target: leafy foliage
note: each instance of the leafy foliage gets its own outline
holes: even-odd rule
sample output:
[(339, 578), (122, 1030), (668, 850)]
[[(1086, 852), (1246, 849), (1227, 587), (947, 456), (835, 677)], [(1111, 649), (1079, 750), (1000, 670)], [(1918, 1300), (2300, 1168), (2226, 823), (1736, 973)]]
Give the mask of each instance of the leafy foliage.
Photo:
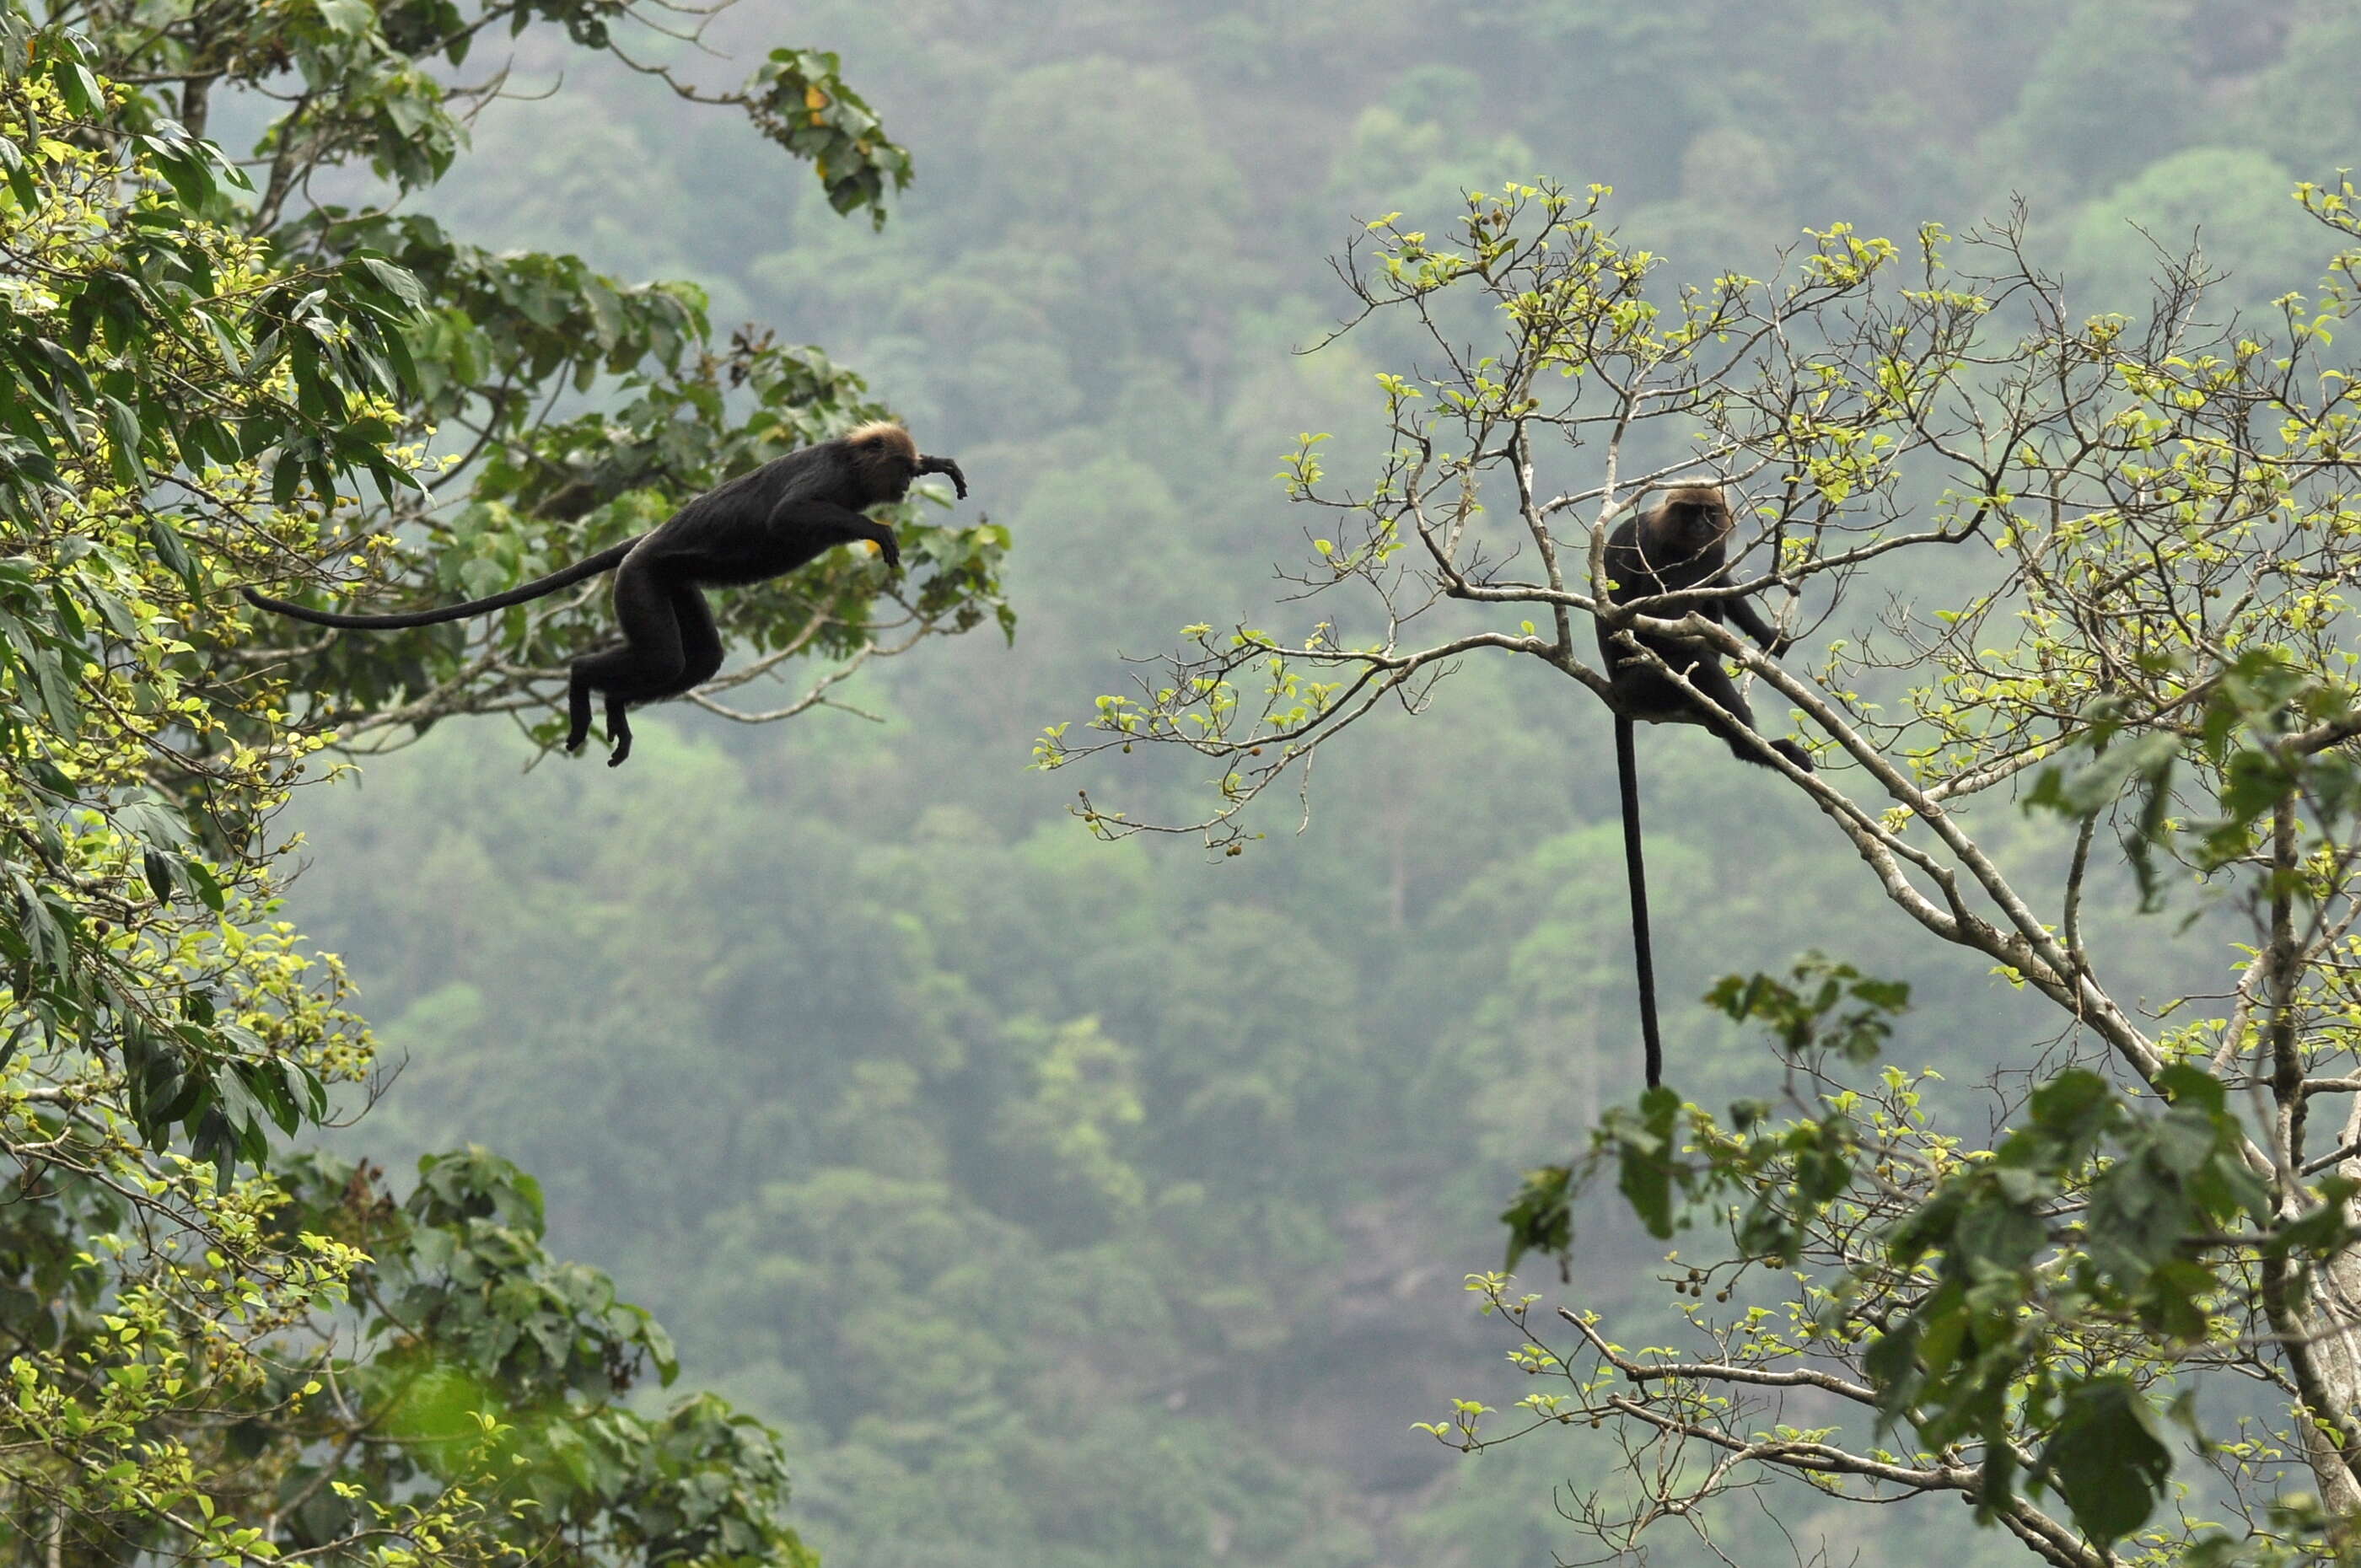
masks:
[[(294, 11), (236, 5), (158, 17), (110, 0), (89, 9), (81, 42), (46, 69), (76, 85), (94, 69), (142, 85), (116, 92), (115, 115), (157, 144), (159, 167), (202, 211), (274, 247), (300, 267), (278, 307), (318, 317), (283, 337), (299, 404), (334, 397), (336, 380), (312, 372), (313, 360), (349, 355), (383, 394), (370, 426), (295, 443), (274, 463), (275, 501), (286, 505), (297, 469), (324, 496), (337, 464), (360, 463), (382, 504), (335, 506), (313, 533), (247, 560), (246, 582), (338, 596), (385, 591), (404, 603), (491, 592), (653, 526), (690, 498), (742, 469), (883, 414), (857, 378), (812, 348), (784, 348), (752, 327), (723, 341), (692, 283), (624, 283), (566, 254), (494, 254), (454, 239), (433, 218), (396, 208), (445, 176), (467, 138), (467, 122), (502, 82), (455, 84), (436, 72), (467, 62), (479, 38), (555, 23), (575, 47), (635, 61), (631, 40), (669, 27), (668, 8), (620, 0), (499, 0), (471, 8), (439, 0), (383, 5), (340, 0)], [(561, 688), (565, 658), (604, 633), (601, 600), (591, 590), (482, 623), (390, 638), (306, 638), (274, 651), (294, 668), (308, 728), (346, 748), (393, 744), (453, 714), (549, 709)], [(1014, 628), (997, 580), (1006, 533), (987, 521), (922, 529), (906, 508), (913, 585), (887, 584), (875, 563), (836, 554), (779, 593), (739, 597), (723, 615), (724, 633), (757, 654), (721, 684), (740, 686), (807, 656), (831, 663), (805, 697), (753, 718), (803, 711), (862, 663), (985, 622)], [(815, 167), (833, 207), (884, 220), (887, 193), (907, 184), (911, 165), (824, 50), (777, 49), (741, 90), (714, 93), (651, 65), (686, 100), (741, 109), (763, 134)], [(271, 95), (287, 71), (302, 85), (256, 142), (252, 199), (228, 203), (185, 143), (225, 94)], [(315, 178), (363, 167), (385, 183), (384, 199), (356, 207), (321, 204), (310, 193)], [(341, 295), (395, 313), (358, 337), (341, 330), (346, 298), (310, 299), (313, 276), (342, 280)], [(415, 443), (411, 480), (369, 466), (370, 440)], [(553, 716), (534, 729), (544, 745), (563, 729)]]
[(898, 191), (908, 184), (912, 170), (908, 153), (882, 137), (878, 121), (867, 104), (840, 80), (839, 56), (821, 50), (775, 49), (755, 74), (749, 87), (749, 112), (763, 133), (798, 157), (811, 162), (825, 189), (829, 204), (840, 214), (868, 209), (876, 226), (884, 226), (887, 187)]
[(48, 1259), (27, 1281), (49, 1290), (38, 1319), (16, 1313), (10, 1437), (54, 1461), (13, 1464), (25, 1540), (54, 1540), (73, 1562), (146, 1551), (174, 1561), (220, 1552), (307, 1552), (326, 1561), (369, 1562), (403, 1542), (472, 1563), (525, 1552), (551, 1562), (669, 1561), (817, 1563), (777, 1518), (787, 1483), (773, 1437), (708, 1395), (643, 1417), (618, 1401), (646, 1370), (673, 1381), (671, 1343), (645, 1312), (619, 1302), (603, 1274), (553, 1260), (543, 1248), (539, 1192), (530, 1179), (480, 1149), (423, 1161), (419, 1186), (398, 1206), (369, 1168), (320, 1157), (300, 1157), (207, 1212), (251, 1310), (230, 1317), (210, 1292), (191, 1299), (189, 1266), (121, 1271), (131, 1255), (118, 1235), (99, 1255), (72, 1256), (78, 1238), (121, 1231), (137, 1208), (92, 1181), (71, 1180), (29, 1213), (9, 1236), (16, 1267)]
[[(469, 433), (476, 461), (433, 482), (438, 492), (463, 479), (464, 494), (396, 515), (417, 548), (396, 554), (386, 518), (360, 515), (295, 568), (338, 595), (396, 574), (400, 597), (420, 606), (497, 592), (660, 523), (675, 507), (728, 477), (884, 411), (863, 396), (861, 380), (816, 349), (789, 347), (749, 328), (717, 353), (700, 291), (682, 283), (624, 286), (569, 257), (489, 252), (456, 242), (431, 218), (314, 214), (291, 236), (307, 255), (386, 255), (420, 280), (425, 306), (411, 344), (424, 396), (420, 415)], [(919, 527), (917, 502), (900, 509), (905, 558), (917, 580), (909, 590), (888, 585), (873, 559), (834, 552), (775, 589), (724, 597), (716, 609), (724, 634), (756, 656), (721, 682), (734, 687), (807, 654), (842, 662), (840, 672), (939, 632), (958, 633), (990, 620), (1013, 635), (1015, 620), (997, 586), (1006, 532), (988, 522)], [(351, 739), (390, 724), (418, 730), (454, 712), (550, 707), (562, 686), (565, 659), (609, 636), (604, 596), (589, 590), (475, 623), (305, 643), (296, 653), (315, 696), (307, 721)], [(533, 389), (600, 390), (603, 408), (562, 417)], [(535, 729), (545, 745), (564, 729), (555, 712)]]
[[(708, 1396), (643, 1416), (622, 1401), (643, 1369), (673, 1378), (670, 1342), (602, 1276), (548, 1256), (535, 1185), (479, 1150), (425, 1161), (418, 1191), (397, 1209), (361, 1167), (286, 1155), (285, 1140), (328, 1121), (333, 1088), (369, 1081), (374, 1045), (346, 1005), (345, 970), (279, 919), (282, 843), (270, 825), (326, 738), (291, 724), (288, 661), (255, 647), (233, 587), (341, 549), (365, 486), (386, 509), (423, 506), (435, 467), (412, 442), (456, 351), (555, 375), (596, 361), (551, 348), (536, 288), (606, 289), (575, 265), (463, 254), (423, 229), (262, 223), (286, 192), (257, 192), (234, 163), (114, 78), (123, 33), (41, 24), (13, 7), (0, 12), (0, 247), (10, 262), (0, 321), (0, 1142), (13, 1166), (0, 1235), (5, 1399), (0, 1399), (0, 1549), (30, 1562), (257, 1561), (300, 1552), (322, 1562), (816, 1562), (779, 1520), (786, 1475), (772, 1434)], [(400, 179), (440, 172), (434, 137), (405, 146), (394, 95), (339, 120), (330, 87), (386, 61), (367, 5), (278, 16), (288, 55), (231, 53), (196, 75), (298, 65), (316, 89), (274, 131), (321, 149), (376, 148)], [(661, 289), (614, 313), (609, 363), (690, 365), (704, 323), (693, 302)], [(793, 356), (749, 347), (747, 378), (785, 382)], [(440, 103), (442, 89), (379, 72), (377, 87)], [(955, 618), (987, 566), (930, 601)], [(717, 394), (678, 423), (719, 430)], [(170, 25), (138, 45), (170, 57)], [(771, 398), (789, 405), (826, 371)], [(234, 28), (202, 47), (236, 50)]]
[[(1907, 1432), (1911, 1450), (1876, 1461), (1849, 1456), (1824, 1425), (1808, 1468), (1883, 1484), (1957, 1489), (1986, 1518), (2037, 1535), (2048, 1530), (2029, 1499), (2053, 1490), (2086, 1538), (2106, 1547), (2142, 1530), (2171, 1493), (2177, 1449), (2197, 1429), (2191, 1394), (2171, 1395), (2179, 1369), (2231, 1331), (2257, 1275), (2320, 1267), (2354, 1240), (2345, 1178), (2327, 1179), (2307, 1214), (2281, 1219), (2246, 1157), (2246, 1137), (2217, 1076), (2180, 1064), (2159, 1075), (2162, 1106), (2121, 1092), (2097, 1073), (2074, 1069), (2041, 1083), (2026, 1100), (2023, 1123), (1987, 1153), (1934, 1133), (1917, 1087), (1889, 1068), (1876, 1096), (1824, 1087), (1807, 1113), (1777, 1122), (1764, 1104), (1739, 1104), (1724, 1121), (1655, 1090), (1631, 1113), (1609, 1112), (1581, 1164), (1535, 1174), (1510, 1219), (1513, 1246), (1572, 1255), (1584, 1194), (1605, 1170), (1653, 1235), (1701, 1226), (1726, 1231), (1731, 1249), (1705, 1270), (1690, 1266), (1678, 1288), (1726, 1302), (1749, 1269), (1805, 1271), (1784, 1329), (1760, 1305), (1743, 1310), (1716, 1355), (1676, 1367), (1631, 1357), (1570, 1312), (1587, 1344), (1587, 1368), (1530, 1343), (1519, 1356), (1574, 1388), (1521, 1402), (1539, 1425), (1617, 1413), (1604, 1388), (1621, 1376), (1650, 1386), (1646, 1404), (1668, 1439), (1744, 1430), (1743, 1407), (1711, 1390), (1802, 1382), (1850, 1398), (1882, 1433)], [(1816, 1040), (1839, 998), (1826, 965), (1799, 969), (1809, 992), (1764, 975), (1722, 981), (1713, 997), (1729, 1013), (1769, 1025), (1793, 1054), (1804, 1036), (1806, 1065), (1862, 1058), (1861, 1022), (1899, 1005), (1898, 988), (1858, 981), (1871, 1005)], [(1465, 1448), (1508, 1441), (1535, 1428), (1486, 1435), (1478, 1406), (1430, 1431)], [(1534, 1297), (1510, 1298), (1504, 1275), (1473, 1276), (1470, 1287), (1521, 1325)]]
[[(87, 70), (74, 62), (9, 78), (9, 145), (30, 148), (0, 220), (0, 239), (40, 281), (12, 291), (5, 311), (12, 554), (0, 562), (0, 742), (15, 918), (0, 930), (9, 991), (13, 1067), (51, 1084), (43, 1115), (114, 1101), (123, 1129), (158, 1146), (181, 1133), (225, 1182), (233, 1162), (258, 1163), (271, 1137), (323, 1113), (326, 1082), (354, 1073), (360, 1059), (333, 968), (298, 955), (288, 930), (267, 920), (272, 889), (261, 832), (314, 745), (271, 729), (284, 696), (273, 683), (217, 678), (237, 627), (212, 608), (222, 588), (280, 541), (310, 540), (335, 481), (357, 469), (390, 486), (411, 482), (384, 401), (395, 378), (383, 354), (405, 319), (399, 294), (365, 258), (339, 269), (274, 269), (266, 247), (214, 226), (182, 201), (210, 155), (183, 148), (177, 185), (154, 161), (158, 137), (116, 138), (104, 117), (75, 119), (71, 101), (104, 117), (106, 92), (56, 84)], [(72, 60), (72, 41), (17, 20), (12, 58)], [(110, 1117), (91, 1127), (93, 1156), (116, 1142)]]

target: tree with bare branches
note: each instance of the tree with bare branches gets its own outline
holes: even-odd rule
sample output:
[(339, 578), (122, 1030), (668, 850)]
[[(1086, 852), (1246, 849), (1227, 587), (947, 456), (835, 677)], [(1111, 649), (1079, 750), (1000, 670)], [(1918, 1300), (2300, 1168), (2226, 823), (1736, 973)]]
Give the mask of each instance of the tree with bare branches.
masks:
[[(1290, 589), (1316, 619), (1290, 634), (1204, 623), (1086, 722), (1046, 732), (1037, 761), (1063, 769), (1111, 750), (1178, 749), (1213, 765), (1213, 799), (1182, 820), (1149, 820), (1086, 790), (1075, 809), (1100, 837), (1176, 831), (1240, 854), (1268, 793), (1302, 799), (1321, 750), (1367, 718), (1448, 699), (1443, 677), (1469, 658), (1532, 659), (1612, 705), (1585, 621), (1708, 644), (1818, 766), (1763, 755), (1926, 939), (1975, 953), (2055, 1017), (2032, 1089), (1998, 1096), (1991, 1147), (1941, 1130), (1928, 1080), (1879, 1065), (1907, 991), (1817, 959), (1790, 977), (1724, 981), (1710, 1000), (1779, 1041), (1784, 1094), (1711, 1113), (1665, 1088), (1603, 1118), (1582, 1158), (1537, 1169), (1510, 1212), (1512, 1253), (1573, 1253), (1595, 1178), (1608, 1173), (1654, 1234), (1708, 1232), (1709, 1261), (1681, 1266), (1685, 1348), (1636, 1351), (1577, 1299), (1549, 1321), (1500, 1274), (1470, 1282), (1515, 1335), (1512, 1360), (1543, 1389), (1519, 1403), (1512, 1430), (1477, 1398), (1428, 1430), (1468, 1449), (1555, 1427), (1610, 1428), (1626, 1444), (1634, 1490), (1568, 1512), (1618, 1552), (1668, 1520), (1715, 1540), (1711, 1497), (1780, 1472), (1841, 1499), (1951, 1493), (2051, 1563), (2346, 1560), (2361, 1509), (2361, 974), (2356, 691), (2346, 595), (2361, 572), (2361, 413), (2334, 331), (2361, 305), (2361, 227), (2351, 186), (2298, 190), (2324, 234), (2325, 282), (2246, 320), (2215, 303), (2220, 280), (2197, 251), (2168, 266), (2144, 314), (2091, 314), (2026, 252), (2022, 214), (1957, 238), (1930, 225), (1904, 246), (1832, 226), (1784, 256), (1776, 275), (1665, 290), (1655, 258), (1601, 221), (1606, 191), (1519, 185), (1472, 196), (1447, 240), (1383, 218), (1339, 262), (1357, 308), (1344, 328), (1383, 354), (1384, 440), (1365, 487), (1338, 488), (1308, 434), (1286, 465), (1290, 495), (1327, 516)], [(1729, 582), (1622, 607), (1608, 598), (1607, 536), (1653, 492), (1685, 482), (1722, 486), (1739, 519)], [(2109, 969), (2101, 937), (2139, 904), (2199, 919), (2219, 978), (2158, 1002)], [(1752, 594), (1820, 652), (1784, 665), (1695, 607)], [(2055, 856), (1993, 829), (2023, 809), (2061, 816)]]

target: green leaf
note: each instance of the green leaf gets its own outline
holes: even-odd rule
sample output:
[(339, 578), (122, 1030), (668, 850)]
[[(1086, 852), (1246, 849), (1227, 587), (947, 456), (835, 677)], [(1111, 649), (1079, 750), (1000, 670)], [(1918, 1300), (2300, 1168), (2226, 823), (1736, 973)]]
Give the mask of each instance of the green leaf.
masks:
[(366, 36), (373, 27), (376, 17), (375, 9), (365, 0), (315, 0), (316, 8), (328, 32), (337, 38), (357, 38)]
[(4, 170), (8, 186), (22, 208), (28, 214), (37, 211), (40, 205), (40, 192), (33, 172), (16, 141), (0, 136), (0, 170)]
[(109, 433), (111, 466), (115, 477), (126, 486), (142, 487), (147, 483), (147, 474), (140, 452), (142, 435), (137, 414), (126, 404), (111, 396), (103, 399)]
[(52, 68), (51, 77), (72, 115), (86, 119), (95, 117), (104, 111), (105, 100), (104, 91), (92, 72), (77, 60), (61, 56)]
[(199, 898), (210, 910), (219, 914), (225, 909), (226, 901), (224, 890), (211, 868), (200, 860), (189, 859), (182, 863)]
[(1521, 1258), (1529, 1251), (1563, 1258), (1573, 1245), (1570, 1199), (1572, 1170), (1564, 1165), (1526, 1171), (1522, 1190), (1499, 1217), (1510, 1232), (1503, 1271), (1513, 1271)]
[(2158, 1432), (2158, 1414), (2128, 1378), (2109, 1376), (2084, 1383), (2067, 1392), (2059, 1419), (2041, 1453), (2041, 1473), (2065, 1500), (2079, 1528), (2103, 1543), (2113, 1543), (2142, 1527), (2161, 1499), (2172, 1469), (2172, 1453)]
[(146, 882), (160, 905), (169, 905), (172, 901), (176, 884), (176, 865), (172, 857), (152, 845), (143, 849), (143, 870)]
[(28, 661), (42, 707), (50, 722), (69, 738), (79, 733), (80, 715), (73, 680), (65, 673), (55, 650), (41, 646), (30, 651)]
[(140, 138), (151, 153), (156, 169), (161, 172), (181, 205), (194, 212), (203, 212), (218, 193), (212, 164), (184, 145), (177, 146), (154, 137)]
[(1677, 1092), (1663, 1086), (1645, 1091), (1641, 1100), (1639, 1126), (1627, 1120), (1616, 1131), (1620, 1160), (1619, 1188), (1652, 1236), (1667, 1240), (1674, 1233), (1674, 1201), (1676, 1157), (1675, 1124), (1682, 1102)]
[(157, 550), (159, 557), (181, 581), (192, 599), (202, 598), (202, 591), (195, 562), (174, 530), (163, 516), (151, 517), (147, 532), (150, 542)]
[(380, 258), (361, 255), (354, 260), (381, 286), (413, 312), (423, 308), (424, 291), (418, 279), (410, 271)]

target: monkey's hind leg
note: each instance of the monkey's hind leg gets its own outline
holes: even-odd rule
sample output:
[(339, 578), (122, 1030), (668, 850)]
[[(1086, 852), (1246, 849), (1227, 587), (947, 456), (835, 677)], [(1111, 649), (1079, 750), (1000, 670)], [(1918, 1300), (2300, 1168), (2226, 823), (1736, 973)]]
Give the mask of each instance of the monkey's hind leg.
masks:
[[(686, 663), (679, 609), (675, 602), (675, 587), (642, 551), (636, 551), (619, 567), (612, 598), (624, 644), (577, 659), (571, 668), (572, 726), (569, 751), (588, 739), (590, 689), (604, 692), (610, 768), (628, 759), (631, 749), (631, 733), (624, 712), (631, 703), (644, 701), (679, 680)], [(703, 608), (692, 587), (684, 596)]]
[(667, 591), (672, 618), (669, 638), (651, 635), (650, 641), (676, 647), (678, 663), (666, 673), (662, 667), (662, 648), (657, 658), (642, 659), (631, 677), (616, 676), (607, 687), (607, 729), (612, 747), (608, 766), (618, 766), (631, 754), (632, 737), (626, 715), (628, 707), (668, 699), (684, 694), (713, 677), (726, 656), (719, 633), (701, 592), (693, 584), (673, 584)]
[(669, 598), (680, 662), (668, 676), (631, 686), (629, 698), (636, 705), (671, 699), (686, 694), (713, 678), (725, 661), (725, 650), (718, 627), (700, 590), (692, 584), (678, 584), (670, 588)]
[(592, 685), (582, 666), (585, 661), (577, 659), (570, 668), (568, 696), (569, 729), (563, 749), (569, 754), (577, 754), (587, 742), (592, 723)]
[(619, 689), (608, 692), (606, 708), (608, 735), (612, 747), (607, 764), (609, 768), (620, 765), (631, 754), (633, 738), (625, 714), (630, 699), (627, 694)]
[(1763, 738), (1750, 705), (1728, 674), (1710, 661), (1705, 661), (1686, 672), (1691, 684), (1700, 695), (1738, 720), (1736, 728), (1708, 709), (1693, 707), (1707, 728), (1721, 739), (1739, 760), (1761, 766), (1771, 767), (1741, 729), (1755, 737), (1805, 773), (1815, 771), (1808, 753), (1794, 740)]
[(608, 765), (615, 766), (629, 756), (632, 738), (623, 713), (630, 699), (629, 688), (612, 680), (612, 666), (620, 660), (628, 661), (631, 655), (627, 648), (577, 659), (571, 666), (568, 695), (569, 728), (564, 749), (570, 755), (579, 753), (587, 743), (592, 722), (592, 693), (599, 689), (605, 692), (608, 737), (612, 746)]
[[(569, 728), (564, 749), (569, 754), (578, 754), (587, 743), (592, 722), (592, 693), (604, 684), (594, 678), (603, 662), (611, 661), (612, 654), (591, 656), (577, 660), (571, 668), (568, 695)], [(618, 764), (629, 755), (632, 738), (623, 714), (629, 699), (624, 687), (606, 685), (607, 730), (613, 748), (609, 759), (609, 767)]]

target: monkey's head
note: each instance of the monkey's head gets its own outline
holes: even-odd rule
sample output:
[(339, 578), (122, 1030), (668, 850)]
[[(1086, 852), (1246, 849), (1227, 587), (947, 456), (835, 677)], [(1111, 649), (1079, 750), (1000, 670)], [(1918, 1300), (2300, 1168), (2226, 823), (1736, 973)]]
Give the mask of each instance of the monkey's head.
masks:
[(1642, 521), (1643, 550), (1651, 561), (1659, 565), (1702, 561), (1710, 556), (1718, 565), (1722, 545), (1733, 529), (1732, 518), (1726, 499), (1719, 487), (1691, 485), (1674, 488)]
[(899, 423), (880, 421), (860, 425), (844, 437), (867, 506), (901, 501), (920, 471), (920, 455), (912, 437)]

